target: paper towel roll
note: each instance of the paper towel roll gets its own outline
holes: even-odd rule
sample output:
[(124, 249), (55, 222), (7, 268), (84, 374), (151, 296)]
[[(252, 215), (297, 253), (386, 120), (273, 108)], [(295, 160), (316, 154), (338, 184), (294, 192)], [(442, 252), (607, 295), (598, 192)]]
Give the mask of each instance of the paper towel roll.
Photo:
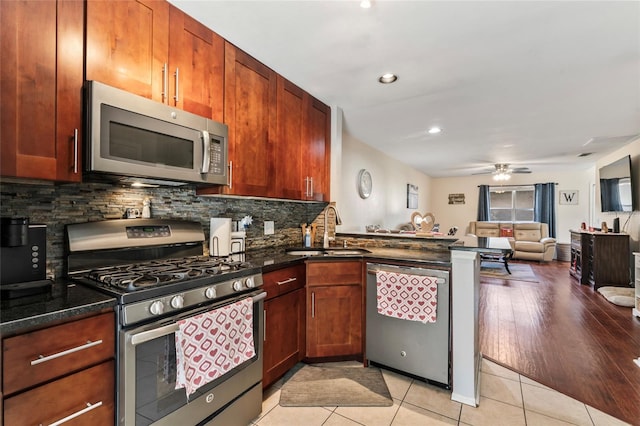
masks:
[(231, 245), (231, 218), (210, 218), (210, 231), (209, 248), (210, 256), (223, 257), (229, 256)]

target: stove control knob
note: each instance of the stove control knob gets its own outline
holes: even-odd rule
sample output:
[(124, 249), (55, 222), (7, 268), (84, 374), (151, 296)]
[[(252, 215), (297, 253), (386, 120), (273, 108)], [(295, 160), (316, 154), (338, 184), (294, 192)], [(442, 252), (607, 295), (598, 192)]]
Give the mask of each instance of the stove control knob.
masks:
[(177, 295), (172, 298), (170, 303), (171, 307), (175, 309), (179, 309), (183, 307), (184, 305), (184, 297), (181, 295)]
[(234, 281), (233, 285), (233, 289), (236, 291), (238, 291), (242, 290), (243, 286), (241, 281), (239, 280), (235, 281)]
[(216, 289), (215, 287), (208, 287), (205, 291), (205, 297), (208, 299), (213, 299), (215, 298), (217, 294)]
[(245, 286), (248, 288), (253, 288), (255, 287), (255, 283), (253, 277), (248, 277), (245, 282)]
[(149, 309), (151, 314), (154, 315), (159, 315), (163, 314), (164, 310), (164, 305), (162, 301), (158, 300), (156, 300), (151, 304)]

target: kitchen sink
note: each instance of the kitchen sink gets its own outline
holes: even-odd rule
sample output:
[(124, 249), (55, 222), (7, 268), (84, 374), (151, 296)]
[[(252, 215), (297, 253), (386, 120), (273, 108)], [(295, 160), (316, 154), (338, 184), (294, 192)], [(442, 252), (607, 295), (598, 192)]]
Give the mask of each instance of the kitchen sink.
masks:
[(318, 249), (290, 248), (292, 249), (286, 249), (286, 253), (290, 255), (307, 256), (338, 256), (361, 255), (371, 253), (370, 251), (365, 249), (359, 248), (340, 248)]

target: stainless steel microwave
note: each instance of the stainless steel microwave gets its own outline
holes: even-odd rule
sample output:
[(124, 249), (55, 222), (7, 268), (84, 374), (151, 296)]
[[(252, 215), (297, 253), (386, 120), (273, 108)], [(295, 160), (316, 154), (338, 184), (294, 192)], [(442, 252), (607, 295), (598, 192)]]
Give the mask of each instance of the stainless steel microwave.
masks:
[(181, 185), (187, 183), (214, 184), (227, 184), (228, 128), (224, 124), (111, 87), (96, 81), (88, 81), (87, 86), (87, 142), (85, 146), (85, 172), (112, 177), (129, 183)]

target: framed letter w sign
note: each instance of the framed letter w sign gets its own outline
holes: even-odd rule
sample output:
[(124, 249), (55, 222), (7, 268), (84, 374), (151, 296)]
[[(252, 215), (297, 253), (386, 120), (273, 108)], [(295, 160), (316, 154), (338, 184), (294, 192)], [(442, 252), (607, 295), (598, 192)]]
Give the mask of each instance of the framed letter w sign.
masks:
[(577, 190), (560, 190), (559, 193), (559, 204), (564, 205), (578, 205), (578, 195), (579, 191)]

